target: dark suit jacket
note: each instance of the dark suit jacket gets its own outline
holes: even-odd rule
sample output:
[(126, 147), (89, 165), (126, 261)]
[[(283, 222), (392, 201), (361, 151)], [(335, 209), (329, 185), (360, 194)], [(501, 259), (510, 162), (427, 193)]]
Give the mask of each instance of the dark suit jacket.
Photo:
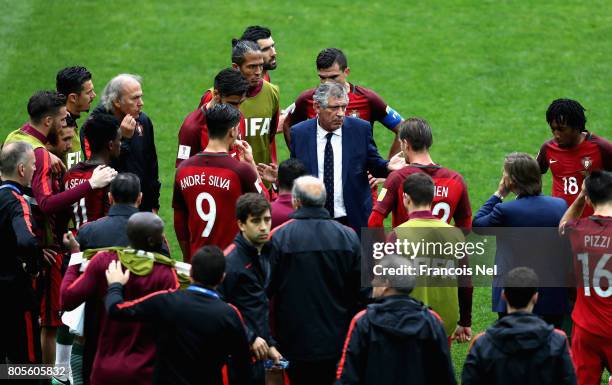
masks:
[(473, 231), (479, 234), (496, 235), (497, 246), (495, 260), (498, 270), (498, 276), (494, 278), (492, 295), (493, 311), (506, 313), (506, 305), (501, 296), (503, 281), (503, 275), (514, 267), (525, 266), (533, 268), (538, 274), (540, 285), (538, 302), (533, 312), (537, 314), (558, 314), (565, 313), (568, 307), (566, 289), (553, 287), (562, 285), (571, 260), (569, 244), (558, 236), (557, 230), (560, 221), (568, 206), (563, 199), (541, 195), (517, 197), (514, 201), (504, 202), (493, 194), (476, 214), (473, 220)]
[[(372, 129), (369, 123), (358, 118), (346, 117), (342, 127), (342, 175), (343, 195), (349, 224), (359, 233), (362, 227), (367, 227), (367, 221), (372, 209), (372, 198), (367, 175), (368, 170), (374, 177), (386, 177), (388, 173), (387, 166), (388, 162), (381, 157), (372, 136)], [(302, 122), (292, 127), (291, 132), (290, 157), (299, 159), (304, 165), (309, 174), (318, 177), (317, 146), (317, 117)]]

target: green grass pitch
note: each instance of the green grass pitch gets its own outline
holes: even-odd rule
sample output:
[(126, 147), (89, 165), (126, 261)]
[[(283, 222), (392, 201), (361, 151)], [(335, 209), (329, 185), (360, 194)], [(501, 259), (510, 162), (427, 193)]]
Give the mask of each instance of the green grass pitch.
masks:
[[(496, 188), (504, 155), (512, 151), (524, 151), (534, 155), (551, 134), (543, 116), (549, 103), (558, 96), (578, 99), (587, 109), (587, 128), (610, 139), (612, 135), (612, 112), (611, 106), (612, 64), (612, 4), (608, 1), (437, 1), (429, 2), (397, 1), (307, 2), (261, 1), (208, 2), (124, 1), (88, 2), (84, 1), (0, 0), (0, 80), (2, 100), (0, 107), (0, 138), (27, 120), (26, 103), (35, 90), (53, 88), (56, 71), (67, 65), (82, 64), (91, 69), (98, 94), (111, 77), (122, 72), (139, 73), (144, 79), (145, 110), (154, 123), (162, 186), (161, 212), (174, 255), (179, 253), (172, 225), (171, 199), (177, 132), (185, 115), (195, 108), (203, 91), (211, 85), (214, 74), (230, 64), (230, 38), (239, 36), (246, 25), (259, 24), (271, 27), (277, 46), (279, 68), (271, 74), (273, 83), (280, 85), (282, 106), (289, 105), (302, 90), (318, 84), (313, 60), (320, 49), (336, 45), (348, 54), (352, 82), (374, 89), (404, 117), (419, 116), (426, 118), (434, 130), (433, 160), (462, 173), (467, 181), (474, 212)], [(483, 330), (496, 318), (490, 311), (490, 289), (476, 288), (474, 302), (474, 334)], [(374, 134), (382, 154), (386, 154), (392, 136), (378, 123)], [(466, 344), (453, 347), (453, 358), (458, 376), (467, 350)], [(280, 160), (289, 156), (284, 144), (279, 145)], [(550, 175), (545, 177), (545, 192), (550, 193)]]

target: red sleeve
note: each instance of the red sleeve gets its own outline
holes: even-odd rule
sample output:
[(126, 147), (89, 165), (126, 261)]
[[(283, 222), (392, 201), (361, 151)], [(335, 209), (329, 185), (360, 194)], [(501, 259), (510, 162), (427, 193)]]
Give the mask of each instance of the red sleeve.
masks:
[[(172, 206), (174, 210), (174, 225), (176, 237), (179, 244), (188, 245), (190, 237), (189, 235), (188, 218), (187, 209), (180, 189), (177, 183), (175, 181)], [(190, 256), (187, 250), (182, 250), (184, 255), (183, 258), (185, 262), (190, 263)], [(188, 255), (185, 255), (186, 251)]]
[(368, 227), (370, 228), (374, 228), (383, 227), (383, 223), (385, 218), (382, 214), (377, 211), (373, 210), (368, 220)]
[(85, 182), (73, 188), (54, 195), (52, 188), (52, 174), (50, 166), (50, 157), (48, 152), (43, 148), (37, 148), (35, 151), (35, 162), (36, 170), (34, 173), (32, 181), (32, 190), (38, 206), (44, 214), (51, 214), (69, 208), (74, 203), (85, 196), (88, 192), (92, 190), (91, 186), (89, 182)]
[[(185, 119), (178, 133), (178, 146), (177, 157), (175, 167), (178, 167), (181, 162), (189, 157), (194, 155), (202, 150), (201, 146), (203, 133), (201, 124), (198, 124), (201, 119), (198, 118), (202, 115), (201, 109), (197, 109), (189, 114)], [(207, 140), (207, 133), (206, 135), (206, 142)]]
[(396, 207), (397, 203), (397, 193), (399, 188), (401, 184), (401, 178), (397, 172), (392, 172), (386, 179), (380, 192), (373, 208), (373, 212), (376, 211), (382, 215), (383, 219), (387, 217), (390, 212)]
[(103, 257), (107, 254), (102, 252), (95, 255), (89, 262), (84, 272), (79, 277), (80, 264), (69, 266), (62, 281), (60, 292), (62, 309), (68, 311), (73, 310), (88, 299), (95, 295), (101, 283), (99, 280), (100, 271), (105, 271), (108, 266), (102, 266), (107, 259)]
[(292, 113), (286, 118), (289, 119), (289, 125), (292, 126), (297, 124), (308, 119), (307, 113), (308, 99), (309, 95), (313, 92), (309, 90), (303, 93), (296, 99), (295, 103), (295, 107)]
[(372, 90), (363, 88), (360, 87), (361, 92), (365, 95), (368, 100), (370, 107), (371, 113), (371, 117), (372, 121), (377, 120), (375, 121), (380, 121), (386, 117), (387, 113), (386, 108), (387, 110), (387, 104), (377, 93)]
[(545, 142), (541, 147), (539, 151), (536, 159), (539, 165), (541, 173), (544, 174), (547, 172), (549, 167), (547, 158), (547, 154), (546, 149), (548, 142)]
[(240, 160), (240, 167), (237, 169), (241, 184), (242, 194), (250, 192), (262, 193), (261, 189), (266, 187), (264, 185), (259, 183), (257, 174), (249, 164)]
[(471, 230), (472, 224), (472, 213), (467, 186), (463, 178), (461, 178), (461, 182), (463, 186), (462, 192), (455, 211), (453, 217), (456, 226), (466, 230)]
[(605, 171), (612, 171), (612, 142), (609, 141), (601, 137), (592, 135), (592, 141), (598, 146), (600, 150), (603, 167)]

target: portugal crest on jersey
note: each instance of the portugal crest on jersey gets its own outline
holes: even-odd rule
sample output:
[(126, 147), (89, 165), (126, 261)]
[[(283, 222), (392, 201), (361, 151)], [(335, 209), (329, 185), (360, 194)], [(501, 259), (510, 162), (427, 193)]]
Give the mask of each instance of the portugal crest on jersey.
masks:
[(593, 163), (591, 157), (584, 157), (581, 159), (581, 163), (585, 171), (588, 171), (592, 165)]
[(360, 117), (359, 112), (357, 109), (353, 109), (352, 111), (351, 109), (350, 116), (354, 118), (358, 118)]

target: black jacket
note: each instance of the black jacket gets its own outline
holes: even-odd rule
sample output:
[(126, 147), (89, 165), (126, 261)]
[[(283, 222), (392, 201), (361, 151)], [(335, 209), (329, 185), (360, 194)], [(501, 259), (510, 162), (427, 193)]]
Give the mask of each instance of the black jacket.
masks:
[(567, 338), (564, 333), (554, 328), (534, 314), (521, 312), (507, 315), (498, 321), (484, 333), (476, 337), (466, 359), (463, 369), (462, 378), (462, 384), (466, 385), (477, 384), (519, 384), (523, 385), (576, 384), (575, 374), (569, 353)]
[(273, 302), (273, 323), (275, 327), (275, 336), (280, 350), (288, 360), (311, 361), (338, 359), (340, 355), (343, 341), (351, 318), (355, 313), (355, 309), (360, 289), (360, 244), (356, 233), (351, 229), (331, 219), (328, 212), (323, 208), (301, 208), (289, 216), (292, 220), (273, 230), (271, 259), (272, 263), (272, 274), (269, 292)]
[[(119, 172), (130, 172), (135, 174), (140, 178), (141, 188), (143, 195), (142, 201), (140, 207), (140, 211), (149, 211), (159, 208), (159, 200), (161, 184), (159, 180), (158, 162), (154, 137), (153, 123), (145, 113), (141, 112), (137, 120), (142, 129), (136, 130), (131, 138), (122, 138), (121, 143), (121, 153), (119, 159), (110, 164)], [(112, 113), (104, 109), (103, 105), (98, 105), (91, 114), (103, 114), (112, 115)]]
[[(200, 384), (220, 385), (224, 383), (222, 377), (222, 368), (231, 355), (234, 378), (232, 384), (245, 385), (249, 384), (250, 372), (250, 354), (244, 327), (238, 311), (218, 298), (189, 289), (172, 292), (160, 292), (129, 303), (123, 302), (123, 285), (116, 283), (109, 286), (105, 304), (111, 318), (152, 322), (157, 332), (157, 356), (153, 378), (153, 384), (183, 385)], [(121, 307), (116, 306), (123, 303)]]
[(236, 306), (242, 314), (246, 325), (249, 343), (252, 344), (256, 337), (261, 337), (271, 346), (276, 345), (271, 335), (269, 323), (269, 302), (266, 292), (270, 279), (270, 263), (269, 258), (270, 244), (264, 245), (261, 253), (239, 233), (230, 246), (226, 250), (226, 276), (219, 290), (226, 301)]
[(440, 319), (422, 303), (406, 295), (398, 295), (380, 298), (353, 318), (341, 360), (338, 367), (338, 380), (335, 385), (388, 385), (429, 384), (433, 385), (456, 384), (447, 339)]
[[(76, 238), (82, 251), (89, 249), (94, 249), (108, 247), (129, 246), (129, 242), (126, 231), (127, 227), (127, 223), (131, 215), (140, 211), (131, 205), (125, 204), (115, 204), (110, 207), (108, 214), (104, 217), (92, 222), (88, 222), (80, 228)], [(169, 256), (169, 249), (164, 241), (160, 253)]]
[(35, 294), (32, 288), (32, 278), (30, 274), (35, 274), (39, 270), (42, 260), (42, 251), (34, 234), (31, 210), (30, 206), (23, 196), (24, 187), (17, 183), (5, 180), (0, 187), (0, 243), (3, 249), (0, 261), (0, 298), (5, 308), (9, 307), (24, 310), (32, 310), (37, 308)]

